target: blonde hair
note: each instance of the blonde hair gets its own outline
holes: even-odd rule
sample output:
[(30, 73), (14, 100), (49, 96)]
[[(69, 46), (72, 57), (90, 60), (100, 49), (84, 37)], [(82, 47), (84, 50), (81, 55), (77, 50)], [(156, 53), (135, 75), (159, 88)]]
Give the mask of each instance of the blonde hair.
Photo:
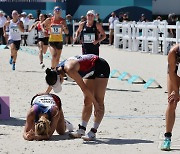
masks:
[(48, 135), (50, 130), (50, 121), (48, 119), (43, 116), (41, 116), (41, 117), (35, 125), (35, 134), (40, 135)]

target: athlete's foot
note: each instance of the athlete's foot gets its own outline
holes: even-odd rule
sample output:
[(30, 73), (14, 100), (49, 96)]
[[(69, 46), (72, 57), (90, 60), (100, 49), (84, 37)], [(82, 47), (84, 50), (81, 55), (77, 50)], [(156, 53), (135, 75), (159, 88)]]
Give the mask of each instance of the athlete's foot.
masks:
[(43, 70), (45, 66), (42, 62), (40, 65)]
[(161, 150), (166, 151), (170, 151), (171, 149), (170, 150), (171, 143), (171, 139), (170, 138), (166, 138), (163, 142), (162, 147), (161, 145)]
[(12, 70), (15, 70), (15, 63), (13, 63), (12, 66)]
[(79, 129), (74, 132), (72, 132), (68, 135), (72, 138), (80, 138), (85, 135), (85, 132), (86, 128), (80, 125), (79, 124)]
[(13, 62), (13, 59), (14, 58), (10, 57), (9, 64), (13, 65), (12, 64)]
[(73, 126), (69, 121), (65, 120), (63, 121), (65, 121), (66, 129), (67, 130), (70, 132), (73, 132)]
[(90, 130), (86, 135), (81, 137), (84, 141), (92, 141), (96, 140), (96, 134)]

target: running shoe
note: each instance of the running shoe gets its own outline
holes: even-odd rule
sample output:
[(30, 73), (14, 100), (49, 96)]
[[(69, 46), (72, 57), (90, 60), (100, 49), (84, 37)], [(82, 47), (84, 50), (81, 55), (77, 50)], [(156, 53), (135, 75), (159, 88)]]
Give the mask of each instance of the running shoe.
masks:
[(13, 64), (13, 59), (14, 58), (10, 57), (9, 64)]
[(90, 130), (86, 135), (81, 137), (84, 141), (92, 141), (96, 140), (96, 134)]
[(15, 63), (13, 63), (12, 66), (12, 70), (15, 70)]
[(41, 68), (44, 69), (45, 65), (42, 63), (41, 65), (40, 63)]
[(170, 151), (171, 149), (170, 150), (171, 143), (171, 139), (167, 138), (166, 138), (163, 143), (161, 147), (161, 150), (166, 151)]
[(72, 138), (80, 138), (85, 135), (85, 129), (83, 129), (81, 125), (79, 125), (79, 129), (74, 132), (72, 132), (68, 135)]
[(69, 121), (65, 120), (63, 121), (65, 121), (66, 129), (70, 132), (74, 131), (73, 130), (73, 126)]

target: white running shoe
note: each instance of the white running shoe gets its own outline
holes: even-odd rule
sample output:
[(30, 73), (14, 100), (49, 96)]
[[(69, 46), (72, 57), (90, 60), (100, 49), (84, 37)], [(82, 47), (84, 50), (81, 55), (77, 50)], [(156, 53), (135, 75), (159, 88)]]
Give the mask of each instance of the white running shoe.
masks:
[(41, 68), (44, 69), (45, 65), (42, 63), (41, 65), (40, 63)]
[(65, 121), (66, 129), (67, 130), (70, 132), (72, 132), (74, 127), (73, 126), (69, 121), (65, 120), (63, 121)]
[(96, 140), (96, 134), (90, 130), (86, 135), (81, 137), (84, 141), (92, 141)]
[(72, 132), (68, 135), (72, 138), (80, 138), (85, 135), (85, 130), (81, 128), (83, 126), (79, 125), (79, 129), (74, 132)]

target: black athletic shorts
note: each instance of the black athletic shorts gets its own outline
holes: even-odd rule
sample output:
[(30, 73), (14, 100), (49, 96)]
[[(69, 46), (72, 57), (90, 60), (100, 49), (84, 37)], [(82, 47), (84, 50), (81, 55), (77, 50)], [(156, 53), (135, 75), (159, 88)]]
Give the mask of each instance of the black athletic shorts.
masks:
[(48, 45), (48, 43), (49, 37), (45, 37), (43, 38), (38, 38), (38, 41), (40, 41), (44, 43), (44, 45)]
[(63, 42), (49, 42), (50, 46), (55, 48), (59, 50), (63, 48)]
[(109, 78), (110, 72), (110, 66), (109, 65), (104, 59), (100, 58), (95, 62), (95, 71), (93, 75), (87, 78), (88, 79), (103, 78)]
[(12, 42), (15, 46), (16, 50), (19, 50), (20, 48), (20, 42), (22, 41), (18, 40), (19, 41), (12, 40), (8, 40), (8, 44), (12, 44)]

